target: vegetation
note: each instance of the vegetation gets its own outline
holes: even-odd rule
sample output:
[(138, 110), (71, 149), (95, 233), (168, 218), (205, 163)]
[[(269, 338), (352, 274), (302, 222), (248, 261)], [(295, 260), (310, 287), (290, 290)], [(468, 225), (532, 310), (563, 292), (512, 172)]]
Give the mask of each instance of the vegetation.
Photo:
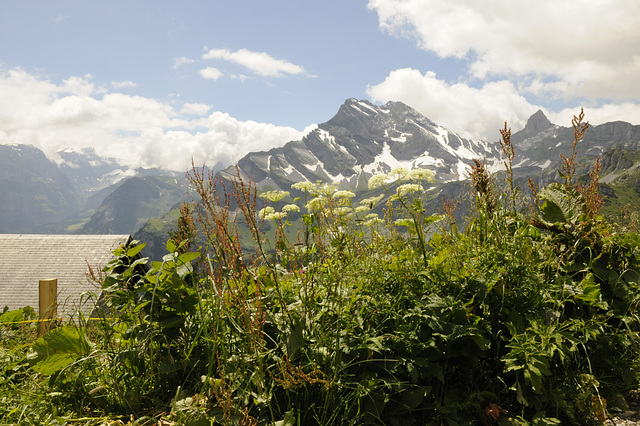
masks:
[[(563, 157), (561, 181), (535, 190), (531, 206), (512, 182), (510, 129), (501, 130), (507, 168), (506, 183), (495, 182), (478, 159), (469, 170), (476, 208), (464, 226), (455, 218), (455, 202), (444, 199), (440, 214), (424, 215), (425, 186), (433, 177), (427, 170), (397, 170), (373, 177), (368, 185), (389, 191), (381, 216), (376, 208), (381, 196), (356, 201), (355, 194), (328, 185), (305, 182), (294, 185), (301, 198), (285, 204), (290, 194), (273, 190), (259, 196), (251, 183), (238, 178), (227, 188), (200, 168), (188, 174), (198, 199), (181, 209), (182, 214), (162, 262), (150, 262), (138, 256), (143, 244), (120, 248), (101, 276), (105, 311), (98, 317), (65, 324), (33, 342), (15, 331), (28, 326), (17, 317), (32, 311), (5, 312), (0, 359), (0, 421), (24, 424), (137, 424), (312, 425), (599, 424), (604, 423), (608, 401), (619, 401), (638, 387), (640, 236), (607, 222), (601, 214), (596, 165), (588, 183), (576, 185), (574, 158), (586, 125), (581, 114), (573, 121), (577, 133), (570, 157)], [(256, 244), (249, 254), (240, 243), (239, 221), (246, 224)], [(304, 225), (294, 234), (287, 232), (290, 215), (301, 214)]]

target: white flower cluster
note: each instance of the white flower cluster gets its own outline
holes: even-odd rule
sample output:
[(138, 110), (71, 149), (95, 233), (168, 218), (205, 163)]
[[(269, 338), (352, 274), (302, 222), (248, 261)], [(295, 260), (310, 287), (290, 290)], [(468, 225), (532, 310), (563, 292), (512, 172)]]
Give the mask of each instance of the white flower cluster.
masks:
[(400, 185), (397, 189), (397, 193), (396, 194), (400, 197), (412, 192), (422, 192), (423, 190), (422, 186), (419, 184), (402, 184), (404, 185)]
[(268, 201), (275, 202), (277, 202), (289, 195), (289, 191), (267, 191), (259, 195), (264, 198)]
[(420, 168), (410, 170), (400, 167), (392, 170), (389, 175), (381, 174), (373, 175), (369, 180), (368, 185), (369, 189), (375, 189), (381, 187), (389, 180), (394, 178), (399, 182), (404, 182), (409, 181), (418, 182), (417, 184), (413, 183), (403, 184), (398, 187), (396, 195), (400, 197), (412, 192), (421, 192), (423, 189), (420, 183), (423, 182), (434, 182), (434, 173), (431, 171), (426, 169)]
[(311, 192), (315, 190), (316, 189), (316, 185), (310, 182), (306, 181), (301, 181), (303, 182), (298, 182), (293, 184), (291, 187), (292, 189), (299, 190), (303, 192)]
[(389, 176), (385, 174), (378, 174), (374, 175), (369, 179), (368, 184), (369, 189), (375, 189), (380, 187), (384, 185), (384, 184), (389, 178)]
[(281, 210), (283, 212), (299, 212), (300, 210), (300, 208), (295, 204), (288, 204), (284, 206), (283, 206)]

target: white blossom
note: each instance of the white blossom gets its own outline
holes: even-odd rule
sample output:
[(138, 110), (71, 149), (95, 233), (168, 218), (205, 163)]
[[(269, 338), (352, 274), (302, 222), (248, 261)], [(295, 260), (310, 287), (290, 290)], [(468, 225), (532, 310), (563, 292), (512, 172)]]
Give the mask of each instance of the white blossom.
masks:
[(334, 198), (351, 198), (355, 196), (355, 195), (352, 191), (346, 190), (340, 190), (336, 192), (333, 195)]
[(282, 207), (282, 212), (299, 212), (300, 210), (299, 206), (298, 206), (295, 204), (288, 204)]
[(393, 169), (390, 173), (391, 176), (397, 176), (397, 179), (401, 181), (406, 180), (406, 176), (409, 174), (409, 170), (403, 167), (400, 167)]
[(303, 182), (298, 182), (291, 185), (291, 188), (305, 192), (309, 192), (313, 191), (316, 187), (316, 185), (310, 182), (306, 181), (301, 181)]
[(401, 197), (405, 195), (410, 192), (419, 192), (423, 190), (423, 188), (418, 184), (402, 184), (404, 185), (400, 185), (397, 189), (397, 195)]
[(277, 220), (283, 218), (287, 216), (287, 214), (283, 212), (274, 212), (269, 214), (268, 213), (265, 217), (265, 220)]
[(326, 205), (328, 200), (324, 197), (320, 196), (315, 198), (314, 198), (307, 203), (306, 206), (307, 210), (311, 212), (312, 211), (319, 211), (323, 209)]
[(407, 177), (409, 181), (410, 180), (415, 180), (427, 182), (434, 182), (434, 173), (430, 170), (422, 168), (418, 168), (410, 171)]
[(289, 191), (269, 191), (262, 193), (260, 196), (271, 202), (277, 202), (281, 200), (285, 197), (289, 195)]
[(378, 175), (374, 175), (369, 179), (368, 184), (369, 189), (375, 189), (383, 185), (385, 182), (389, 177), (385, 174), (376, 174)]
[(381, 194), (381, 195), (375, 197), (371, 197), (361, 200), (360, 205), (373, 207), (385, 196)]
[(274, 213), (275, 211), (273, 207), (267, 206), (259, 211), (258, 214), (258, 215), (261, 219), (265, 219), (267, 215)]

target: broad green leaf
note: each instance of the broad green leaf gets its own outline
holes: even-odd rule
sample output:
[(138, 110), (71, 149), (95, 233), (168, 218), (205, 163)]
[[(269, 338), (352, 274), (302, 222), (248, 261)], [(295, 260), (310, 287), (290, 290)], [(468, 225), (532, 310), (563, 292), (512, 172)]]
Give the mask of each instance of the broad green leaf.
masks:
[(291, 409), (290, 411), (285, 412), (285, 416), (283, 420), (277, 421), (273, 424), (276, 426), (294, 426), (296, 423), (296, 421), (294, 413)]
[(200, 256), (200, 253), (196, 252), (188, 252), (180, 255), (178, 259), (178, 262), (185, 263), (191, 262)]
[(133, 257), (137, 255), (146, 245), (146, 243), (141, 243), (127, 250), (127, 256), (129, 257)]
[(169, 253), (173, 253), (176, 251), (177, 247), (175, 243), (172, 239), (169, 239), (166, 244), (166, 248)]
[(545, 200), (541, 207), (541, 210), (543, 214), (543, 220), (550, 224), (558, 223), (562, 223), (566, 222), (566, 218), (563, 213), (561, 208), (554, 202), (549, 200)]
[(23, 309), (19, 309), (6, 312), (1, 315), (0, 316), (0, 322), (5, 323), (15, 322), (24, 320), (23, 319)]
[(576, 294), (575, 298), (588, 302), (591, 304), (597, 304), (600, 300), (601, 296), (601, 292), (600, 285), (596, 282), (594, 277), (592, 273), (590, 273), (581, 281), (582, 294)]
[(294, 358), (297, 353), (304, 342), (303, 334), (304, 326), (304, 321), (297, 321), (292, 330), (287, 341), (287, 353), (290, 359)]
[(50, 375), (63, 369), (78, 359), (89, 354), (91, 350), (91, 345), (84, 335), (80, 333), (76, 327), (70, 326), (65, 326), (50, 331), (42, 337), (37, 339), (33, 346), (33, 350), (37, 354), (33, 360), (35, 363), (30, 367), (34, 370), (44, 375)]
[(542, 215), (542, 219), (546, 222), (551, 224), (558, 223), (576, 223), (582, 215), (586, 209), (586, 202), (583, 196), (577, 190), (570, 188), (568, 189), (563, 185), (559, 183), (551, 183), (540, 191), (539, 197), (545, 201), (541, 207)]
[(404, 391), (400, 393), (398, 397), (398, 401), (410, 409), (414, 409), (420, 405), (423, 401), (425, 396), (431, 392), (432, 388), (431, 386), (424, 386), (414, 389), (409, 389)]

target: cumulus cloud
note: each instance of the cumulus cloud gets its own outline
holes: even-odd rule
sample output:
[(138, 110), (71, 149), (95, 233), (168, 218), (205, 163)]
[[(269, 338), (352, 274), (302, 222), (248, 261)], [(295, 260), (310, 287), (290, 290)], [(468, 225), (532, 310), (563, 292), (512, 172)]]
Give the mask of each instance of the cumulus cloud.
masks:
[(464, 84), (450, 84), (437, 78), (436, 74), (432, 72), (423, 73), (414, 69), (407, 68), (393, 71), (382, 83), (368, 87), (367, 92), (373, 101), (382, 103), (392, 100), (399, 100), (411, 106), (435, 122), (461, 134), (468, 138), (488, 140), (498, 139), (499, 135), (498, 130), (508, 121), (511, 127), (516, 129), (524, 126), (528, 117), (536, 112), (537, 108), (527, 102), (525, 98), (519, 95), (512, 83), (505, 81), (489, 82), (480, 88), (474, 88)]
[[(629, 0), (610, 2), (583, 0), (542, 0), (534, 2), (506, 2), (502, 0), (462, 0), (454, 2), (444, 2), (437, 0), (369, 0), (368, 8), (378, 14), (380, 29), (393, 35), (414, 40), (419, 48), (433, 52), (443, 58), (459, 58), (461, 64), (467, 64), (466, 72), (455, 83), (437, 78), (434, 73), (425, 70), (401, 69), (391, 72), (381, 84), (368, 86), (368, 93), (374, 101), (399, 100), (404, 101), (437, 122), (469, 136), (495, 139), (496, 126), (508, 119), (514, 129), (520, 128), (532, 112), (541, 109), (557, 124), (566, 125), (582, 104), (594, 124), (616, 119), (639, 123), (640, 119), (640, 54), (636, 48), (640, 43), (640, 2)], [(551, 104), (578, 105), (561, 111), (552, 111), (532, 103), (528, 99), (549, 100)]]
[(585, 0), (541, 0), (533, 2), (507, 2), (500, 0), (464, 0), (453, 2), (444, 2), (437, 0), (370, 0), (367, 6), (378, 14), (380, 27), (392, 34), (415, 39), (421, 48), (432, 51), (443, 57), (469, 58), (471, 62), (470, 71), (472, 76), (482, 79), (493, 76), (516, 77), (521, 85), (539, 95), (568, 97), (603, 98), (622, 100), (636, 100), (640, 95), (640, 55), (636, 47), (640, 44), (640, 2), (632, 0), (621, 0), (613, 2)]
[[(418, 70), (407, 68), (393, 71), (382, 83), (368, 87), (367, 92), (372, 101), (382, 103), (392, 100), (401, 101), (411, 106), (435, 122), (468, 138), (496, 141), (500, 138), (499, 129), (503, 127), (505, 120), (514, 131), (522, 129), (531, 115), (541, 108), (553, 123), (563, 126), (570, 126), (572, 117), (580, 112), (580, 107), (564, 108), (559, 111), (553, 111), (543, 106), (534, 105), (522, 96), (510, 81), (488, 81), (479, 88), (471, 87), (463, 83), (450, 84), (443, 80), (437, 78), (436, 74), (428, 71), (423, 74)], [(584, 105), (586, 119), (595, 125), (618, 120), (636, 124), (640, 122), (640, 105), (632, 102)]]
[(96, 89), (90, 80), (90, 76), (72, 77), (58, 84), (38, 77), (19, 69), (0, 70), (0, 135), (0, 144), (31, 144), (41, 149), (54, 160), (56, 151), (69, 148), (77, 150), (93, 147), (99, 155), (116, 158), (121, 162), (132, 167), (160, 167), (177, 171), (187, 171), (192, 159), (198, 164), (232, 164), (248, 153), (284, 145), (287, 141), (300, 139), (308, 129), (300, 131), (293, 128), (249, 121), (241, 121), (221, 112), (209, 113), (210, 107), (206, 105), (184, 103), (178, 111), (170, 104), (153, 99)]
[(281, 59), (277, 59), (265, 52), (256, 52), (245, 49), (241, 49), (234, 52), (227, 49), (211, 49), (202, 56), (203, 59), (217, 59), (231, 62), (246, 67), (255, 74), (262, 76), (273, 77), (283, 77), (286, 75), (309, 75), (303, 67)]
[(211, 108), (211, 106), (205, 104), (197, 103), (185, 103), (182, 107), (180, 112), (184, 114), (197, 115), (203, 116), (207, 114)]
[(214, 81), (223, 76), (222, 72), (216, 68), (212, 67), (206, 67), (199, 72), (202, 77), (206, 79), (214, 80)]

